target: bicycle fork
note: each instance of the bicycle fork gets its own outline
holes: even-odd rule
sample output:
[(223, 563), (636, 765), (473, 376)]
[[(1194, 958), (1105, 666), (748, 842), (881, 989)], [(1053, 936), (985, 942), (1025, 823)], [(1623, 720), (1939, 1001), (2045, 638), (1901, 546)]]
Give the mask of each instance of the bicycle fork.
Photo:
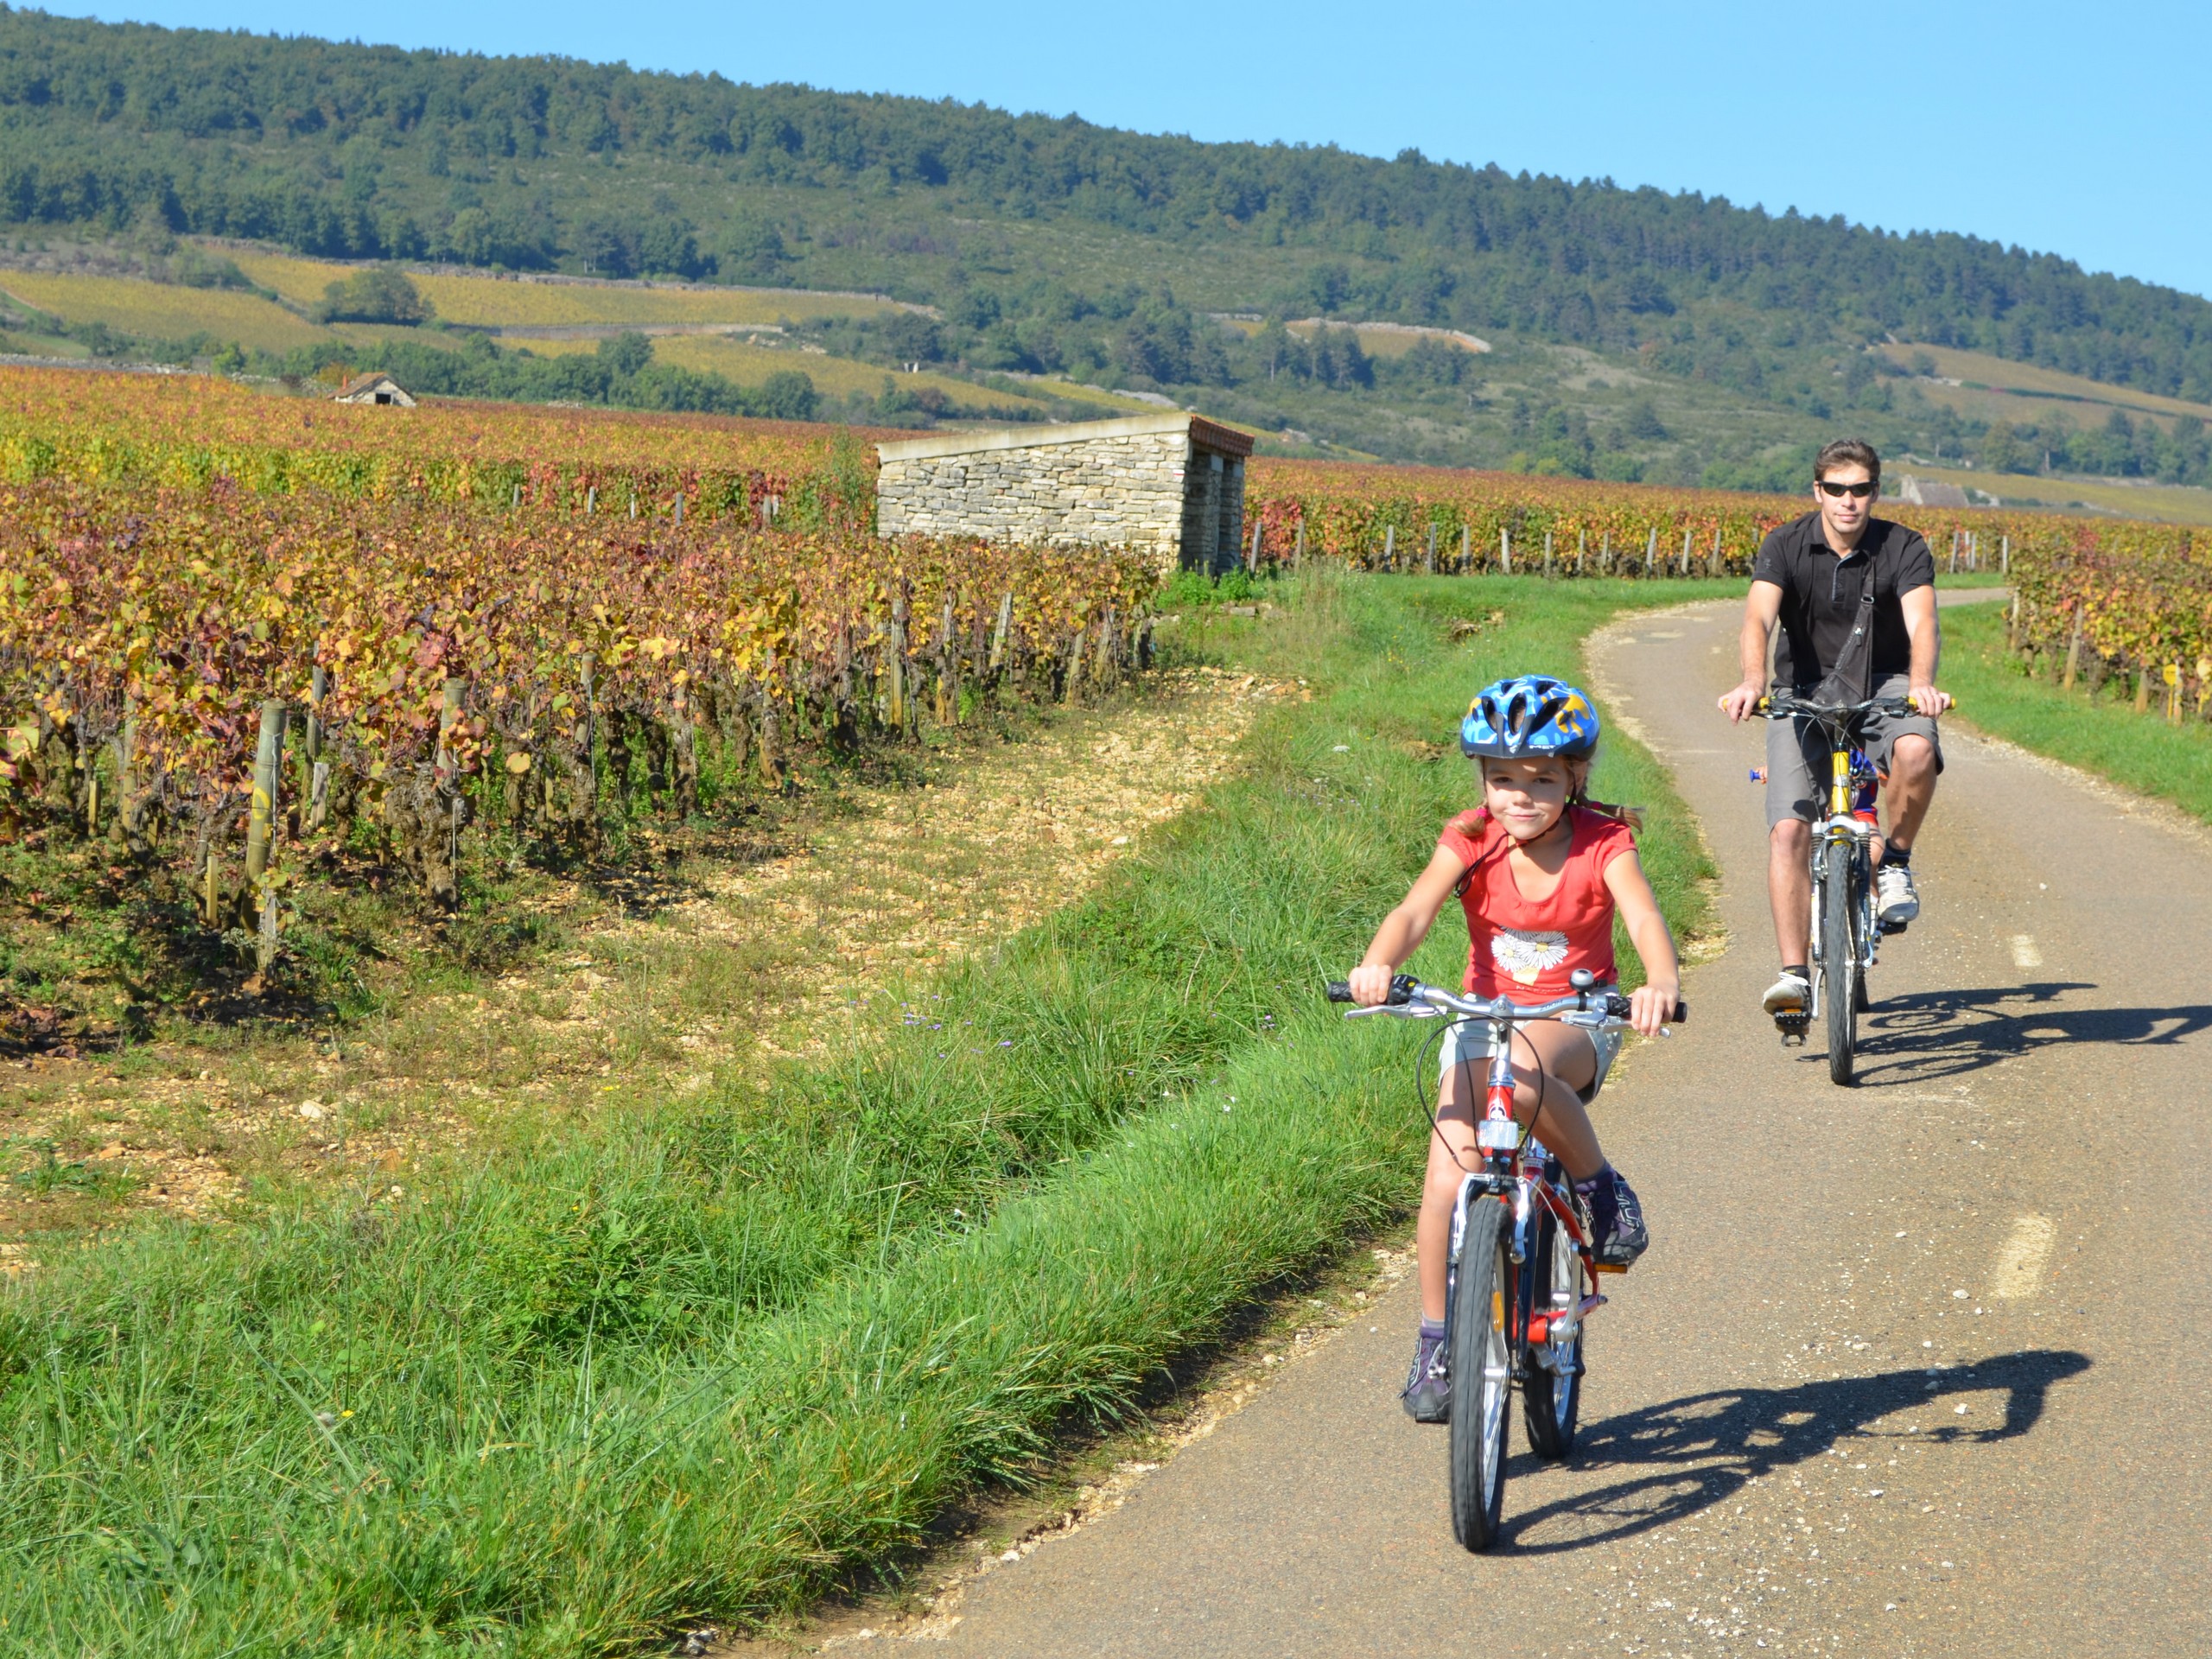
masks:
[[(1514, 1113), (1515, 1086), (1508, 1031), (1493, 1024), (1484, 1116), (1478, 1127), (1478, 1146), (1485, 1155), (1486, 1171), (1462, 1177), (1450, 1229), (1446, 1272), (1446, 1352), (1451, 1352), (1458, 1303), (1456, 1289), (1470, 1209), (1478, 1199), (1493, 1195), (1512, 1204), (1506, 1246), (1513, 1271), (1495, 1294), (1508, 1300), (1506, 1333), (1512, 1374), (1522, 1376), (1529, 1360), (1556, 1370), (1559, 1355), (1571, 1352), (1582, 1320), (1608, 1299), (1594, 1293), (1561, 1303), (1548, 1282), (1544, 1287), (1545, 1306), (1538, 1310), (1534, 1266), (1536, 1209), (1553, 1206), (1518, 1166), (1527, 1149), (1538, 1144), (1524, 1140)], [(1596, 1270), (1579, 1218), (1556, 1215), (1555, 1223), (1566, 1229), (1593, 1281)]]

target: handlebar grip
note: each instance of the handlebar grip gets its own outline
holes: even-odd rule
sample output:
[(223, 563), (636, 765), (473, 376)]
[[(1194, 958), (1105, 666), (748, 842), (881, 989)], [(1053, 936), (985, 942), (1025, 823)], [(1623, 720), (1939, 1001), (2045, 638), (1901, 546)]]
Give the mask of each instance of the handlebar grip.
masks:
[[(1412, 991), (1418, 982), (1410, 975), (1402, 973), (1394, 976), (1383, 1006), (1402, 1007), (1408, 1005), (1412, 1000)], [(1329, 982), (1325, 988), (1326, 999), (1332, 1002), (1348, 1003), (1355, 1001), (1347, 981)]]
[[(1607, 998), (1605, 1012), (1610, 1018), (1626, 1020), (1630, 1016), (1632, 1007), (1631, 1000), (1626, 995), (1616, 993)], [(1671, 1023), (1685, 1023), (1688, 1016), (1687, 1002), (1678, 1000), (1669, 1019)]]

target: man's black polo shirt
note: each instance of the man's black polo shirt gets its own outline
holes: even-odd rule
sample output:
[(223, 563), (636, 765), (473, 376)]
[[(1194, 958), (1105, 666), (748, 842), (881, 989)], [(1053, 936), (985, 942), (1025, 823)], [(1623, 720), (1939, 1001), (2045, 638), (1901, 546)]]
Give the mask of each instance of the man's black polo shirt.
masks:
[(1775, 683), (1802, 693), (1811, 690), (1834, 670), (1838, 653), (1849, 636), (1867, 579), (1874, 582), (1874, 627), (1872, 658), (1872, 683), (1910, 669), (1910, 645), (1900, 604), (1903, 593), (1935, 583), (1935, 564), (1929, 545), (1919, 533), (1894, 522), (1872, 517), (1850, 558), (1840, 561), (1824, 540), (1820, 514), (1815, 511), (1768, 532), (1758, 550), (1751, 577), (1782, 588), (1781, 637), (1776, 647)]

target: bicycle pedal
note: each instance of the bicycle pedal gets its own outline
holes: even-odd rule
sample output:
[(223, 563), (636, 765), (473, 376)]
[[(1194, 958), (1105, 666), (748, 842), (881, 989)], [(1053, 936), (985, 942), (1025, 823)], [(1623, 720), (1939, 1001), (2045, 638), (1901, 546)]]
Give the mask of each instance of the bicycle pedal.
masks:
[(1786, 1047), (1792, 1044), (1803, 1045), (1809, 1025), (1809, 1015), (1802, 1012), (1778, 1014), (1773, 1017), (1783, 1044)]
[(1895, 923), (1885, 921), (1879, 924), (1879, 931), (1885, 936), (1897, 936), (1905, 934), (1909, 926), (1909, 923)]
[(1596, 1273), (1601, 1275), (1625, 1274), (1629, 1270), (1626, 1266), (1601, 1262), (1594, 1263)]

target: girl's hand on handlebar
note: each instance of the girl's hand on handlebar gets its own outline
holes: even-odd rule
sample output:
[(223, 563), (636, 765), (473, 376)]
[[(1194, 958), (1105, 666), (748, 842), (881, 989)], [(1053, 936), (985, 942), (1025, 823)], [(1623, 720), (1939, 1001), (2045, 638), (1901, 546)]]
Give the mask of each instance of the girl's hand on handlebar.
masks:
[(1388, 963), (1363, 963), (1349, 974), (1348, 982), (1356, 1003), (1363, 1007), (1375, 1007), (1384, 1003), (1389, 995), (1394, 970)]
[(1679, 987), (1674, 983), (1662, 984), (1649, 983), (1636, 989), (1630, 995), (1630, 1020), (1636, 1030), (1643, 1036), (1656, 1038), (1672, 1018), (1679, 999)]

